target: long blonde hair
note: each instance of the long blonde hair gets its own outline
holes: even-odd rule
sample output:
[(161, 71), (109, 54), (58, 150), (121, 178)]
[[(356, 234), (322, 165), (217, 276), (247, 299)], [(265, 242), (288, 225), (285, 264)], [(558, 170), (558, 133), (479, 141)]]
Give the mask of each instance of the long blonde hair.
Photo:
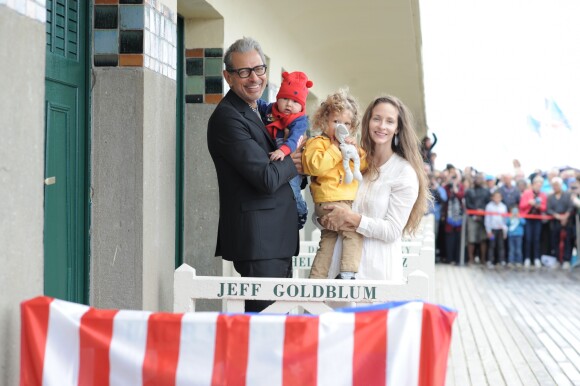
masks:
[(374, 160), (375, 146), (370, 134), (369, 125), (373, 110), (378, 105), (384, 103), (390, 104), (396, 108), (398, 112), (398, 119), (397, 123), (398, 133), (398, 144), (396, 147), (393, 140), (391, 143), (391, 147), (394, 152), (409, 162), (417, 175), (419, 186), (418, 197), (414, 204), (408, 220), (403, 230), (411, 235), (415, 233), (433, 198), (430, 193), (428, 185), (428, 178), (424, 168), (423, 160), (420, 151), (420, 142), (414, 128), (412, 114), (404, 104), (397, 98), (393, 96), (387, 95), (376, 98), (370, 103), (365, 112), (362, 119), (361, 146), (367, 153), (368, 172), (373, 180), (378, 178), (379, 170)]

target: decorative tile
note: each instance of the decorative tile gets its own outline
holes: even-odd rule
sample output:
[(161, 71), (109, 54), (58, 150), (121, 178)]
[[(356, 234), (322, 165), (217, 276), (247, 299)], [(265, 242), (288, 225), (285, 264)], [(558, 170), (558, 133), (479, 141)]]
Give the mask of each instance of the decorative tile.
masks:
[(105, 66), (109, 67), (113, 66), (113, 67), (118, 65), (118, 55), (94, 55), (94, 66), (97, 67), (101, 67)]
[(190, 76), (193, 75), (203, 75), (203, 59), (199, 58), (188, 58), (186, 61), (186, 75)]
[(186, 103), (203, 103), (203, 95), (186, 95), (185, 100), (186, 98)]
[(221, 76), (223, 67), (222, 65), (222, 61), (221, 57), (219, 58), (205, 58), (205, 63), (204, 74), (207, 76)]
[(205, 51), (205, 57), (222, 57), (223, 53), (223, 50), (220, 48), (206, 48)]
[(118, 30), (94, 30), (94, 54), (114, 54), (118, 53)]
[(144, 10), (143, 6), (124, 5), (120, 5), (119, 7), (120, 29), (144, 29)]
[(123, 54), (119, 55), (119, 65), (122, 66), (126, 66), (143, 67), (144, 60), (143, 59), (143, 55), (141, 54)]
[(104, 6), (96, 5), (95, 7), (94, 16), (94, 29), (116, 29), (118, 26), (118, 6)]
[(204, 56), (204, 50), (202, 49), (186, 49), (185, 57), (190, 58), (196, 57), (194, 58), (200, 58)]
[[(167, 7), (162, 0), (93, 0), (94, 16), (94, 39), (93, 44), (94, 62), (96, 66), (140, 66), (176, 80), (177, 13)], [(202, 79), (198, 94), (203, 95), (204, 83)], [(203, 61), (200, 66), (202, 76), (203, 72)], [(47, 1), (45, 0), (24, 0), (28, 1)], [(203, 51), (199, 57), (203, 58)], [(19, 2), (23, 0), (12, 0)]]
[(120, 30), (120, 53), (143, 53), (143, 30), (132, 30), (128, 31)]
[(188, 76), (186, 79), (186, 94), (204, 94), (205, 84), (205, 80), (203, 76)]
[(211, 94), (222, 93), (223, 89), (223, 86), (222, 77), (206, 77), (205, 80), (205, 93), (207, 94)]
[(223, 97), (223, 95), (221, 94), (206, 94), (205, 97), (205, 103), (210, 104), (216, 104), (220, 102)]

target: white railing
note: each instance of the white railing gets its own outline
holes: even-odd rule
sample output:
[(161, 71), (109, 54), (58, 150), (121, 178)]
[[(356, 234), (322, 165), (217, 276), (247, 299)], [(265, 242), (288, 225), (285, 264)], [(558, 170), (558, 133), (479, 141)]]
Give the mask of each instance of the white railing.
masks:
[(184, 264), (174, 272), (174, 312), (184, 312), (195, 311), (196, 299), (213, 299), (222, 301), (222, 312), (244, 312), (244, 300), (256, 300), (275, 301), (272, 305), (265, 309), (263, 313), (282, 313), (306, 311), (314, 315), (334, 310), (331, 306), (339, 303), (343, 305), (380, 303), (403, 300), (421, 300), (430, 301), (434, 294), (434, 243), (432, 227), (432, 217), (425, 217), (421, 230), (415, 238), (403, 240), (404, 255), (404, 278), (400, 281), (357, 280), (351, 281), (339, 280), (307, 279), (299, 277), (310, 269), (318, 245), (318, 241), (301, 241), (301, 254), (294, 258), (295, 277), (287, 279), (275, 278), (256, 278), (197, 276), (194, 268)]

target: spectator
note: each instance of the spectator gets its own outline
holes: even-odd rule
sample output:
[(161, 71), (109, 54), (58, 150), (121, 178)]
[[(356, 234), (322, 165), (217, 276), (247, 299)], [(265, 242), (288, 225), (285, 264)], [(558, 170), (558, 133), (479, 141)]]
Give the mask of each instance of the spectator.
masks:
[(523, 218), (520, 219), (518, 205), (511, 207), (511, 216), (507, 219), (508, 235), (508, 266), (511, 267), (515, 266), (519, 268), (522, 264), (523, 260), (522, 255), (522, 246), (524, 234), (524, 227), (526, 220)]
[(507, 228), (506, 221), (504, 216), (507, 212), (507, 208), (502, 201), (502, 197), (499, 191), (492, 192), (491, 202), (488, 202), (485, 208), (486, 214), (484, 220), (484, 224), (489, 241), (488, 268), (493, 268), (495, 259), (498, 265), (499, 264), (503, 266), (506, 264), (505, 259), (505, 254), (504, 241), (507, 237)]
[(431, 171), (435, 170), (434, 169), (434, 166), (431, 158), (432, 150), (437, 143), (437, 137), (434, 132), (433, 135), (433, 141), (427, 136), (423, 137), (422, 141), (421, 142), (421, 148), (420, 148), (422, 159), (423, 157), (423, 162), (427, 163), (430, 167)]
[(514, 185), (512, 176), (508, 172), (502, 175), (501, 187), (500, 185), (499, 190), (500, 194), (501, 192), (503, 202), (507, 208), (511, 208), (514, 206), (518, 205), (520, 200), (521, 194), (520, 190)]
[(552, 183), (551, 182), (554, 177), (558, 177), (559, 175), (559, 169), (555, 168), (551, 168), (547, 173), (547, 177), (544, 179), (543, 184), (541, 188), (541, 191), (547, 195), (551, 194), (553, 191)]
[(516, 180), (525, 179), (525, 174), (522, 168), (520, 161), (516, 159), (514, 159), (512, 163), (514, 168), (514, 177)]
[[(506, 173), (501, 176), (501, 185), (498, 189), (502, 196), (502, 200), (508, 209), (519, 205), (521, 194), (520, 190), (515, 185), (511, 174)], [(509, 255), (509, 246), (510, 248), (509, 240), (506, 240), (505, 244), (506, 250), (506, 254)]]
[(523, 194), (523, 192), (529, 188), (528, 185), (528, 181), (525, 179), (518, 179), (516, 183), (516, 186), (520, 193), (520, 200), (521, 198), (521, 194)]
[[(481, 263), (485, 263), (486, 259), (487, 245), (487, 234), (484, 225), (484, 216), (480, 214), (471, 214), (468, 212), (467, 223), (468, 255), (470, 264), (474, 263), (475, 259), (475, 247), (479, 245)], [(478, 173), (475, 178), (473, 188), (466, 189), (465, 196), (465, 204), (468, 211), (484, 211), (487, 204), (490, 200), (490, 191), (484, 187), (484, 173)]]
[(536, 175), (533, 180), (531, 188), (527, 189), (521, 196), (519, 207), (521, 215), (530, 215), (535, 217), (530, 217), (526, 219), (524, 235), (524, 267), (530, 267), (532, 260), (535, 267), (540, 269), (541, 265), (540, 258), (541, 252), (540, 248), (542, 228), (542, 219), (537, 217), (545, 213), (547, 204), (547, 197), (545, 193), (541, 192), (541, 188), (543, 184), (544, 178), (540, 175)]
[(553, 193), (548, 196), (546, 214), (553, 216), (553, 218), (550, 222), (551, 240), (551, 254), (558, 257), (563, 269), (569, 269), (572, 252), (574, 233), (573, 220), (572, 216), (574, 211), (574, 206), (570, 193), (562, 190), (563, 180), (559, 177), (553, 177), (551, 182)]
[(461, 234), (463, 218), (463, 209), (464, 187), (460, 179), (458, 172), (453, 168), (448, 181), (444, 187), (447, 194), (448, 199), (442, 208), (442, 215), (444, 223), (445, 257), (442, 261), (450, 263), (459, 264), (460, 260)]
[(496, 179), (493, 175), (489, 175), (489, 174), (485, 176), (485, 182), (486, 186), (490, 193), (494, 193), (494, 191), (498, 188), (496, 184)]
[(440, 256), (437, 253), (440, 249), (438, 243), (438, 239), (439, 231), (441, 220), (441, 212), (443, 204), (447, 202), (448, 199), (446, 190), (440, 185), (437, 179), (434, 174), (428, 172), (428, 165), (425, 165), (426, 172), (429, 177), (429, 189), (431, 194), (433, 198), (433, 202), (431, 206), (429, 212), (434, 214), (434, 236), (436, 244), (436, 254), (436, 258)]
[(430, 163), (431, 168), (433, 172), (436, 170), (436, 163), (437, 153), (433, 152), (432, 151), (430, 158), (431, 162)]

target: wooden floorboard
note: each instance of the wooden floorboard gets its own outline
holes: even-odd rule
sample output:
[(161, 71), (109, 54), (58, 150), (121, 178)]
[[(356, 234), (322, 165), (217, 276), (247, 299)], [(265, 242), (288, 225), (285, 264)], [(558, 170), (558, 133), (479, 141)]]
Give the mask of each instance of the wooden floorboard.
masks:
[(459, 311), (454, 325), (446, 381), (446, 386), (515, 385), (563, 386), (567, 385), (580, 386), (580, 268), (571, 272), (558, 269), (509, 269), (502, 267), (488, 269), (478, 265), (462, 267), (441, 264), (436, 266), (436, 302)]

